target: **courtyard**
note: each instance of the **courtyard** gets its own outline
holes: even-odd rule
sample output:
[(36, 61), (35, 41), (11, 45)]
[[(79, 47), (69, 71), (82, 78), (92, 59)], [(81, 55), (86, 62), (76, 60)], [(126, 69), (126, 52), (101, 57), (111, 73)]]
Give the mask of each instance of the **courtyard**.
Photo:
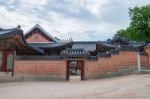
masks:
[(78, 77), (71, 77), (70, 81), (28, 81), (14, 82), (0, 83), (0, 99), (113, 99), (111, 98), (118, 99), (150, 99), (150, 75), (146, 74), (140, 75), (136, 74), (138, 75), (133, 74), (135, 75), (124, 76), (111, 78), (100, 79), (92, 80), (88, 80), (80, 81)]

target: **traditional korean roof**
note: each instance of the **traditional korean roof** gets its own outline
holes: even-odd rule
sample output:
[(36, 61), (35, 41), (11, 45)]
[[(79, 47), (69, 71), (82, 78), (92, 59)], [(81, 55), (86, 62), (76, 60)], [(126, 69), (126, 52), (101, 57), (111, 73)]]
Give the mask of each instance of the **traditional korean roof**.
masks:
[(62, 60), (64, 58), (61, 56), (53, 56), (51, 55), (47, 56), (49, 55), (43, 56), (39, 55), (41, 56), (37, 55), (32, 56), (34, 55), (30, 56), (31, 55), (24, 55), (18, 56), (18, 55), (14, 58), (17, 60)]
[(16, 28), (8, 29), (4, 29), (0, 28), (0, 40), (10, 37), (16, 34), (22, 33), (23, 32), (20, 28), (20, 26), (19, 26)]
[[(146, 46), (147, 47), (145, 48), (150, 47), (150, 44), (147, 45), (147, 43), (141, 42), (137, 42), (129, 41), (129, 40), (118, 37), (111, 39), (113, 40), (103, 41), (74, 41), (73, 43), (72, 39), (70, 40), (62, 40), (55, 38), (52, 36), (41, 27), (41, 26), (37, 24), (27, 32), (25, 36), (24, 37), (23, 32), (20, 28), (20, 26), (16, 27), (18, 28), (8, 29), (1, 29), (0, 27), (0, 43), (4, 41), (2, 40), (8, 40), (13, 38), (13, 43), (15, 44), (15, 48), (20, 50), (23, 54), (25, 50), (36, 54), (44, 54), (44, 50), (45, 52), (45, 54), (51, 54), (51, 55), (55, 54), (59, 55), (60, 53), (61, 51), (61, 56), (68, 57), (89, 57), (90, 55), (92, 56), (91, 59), (92, 59), (93, 56), (95, 60), (98, 56), (101, 57), (107, 57), (111, 54), (115, 54), (118, 53), (119, 50), (137, 50), (142, 49), (142, 50), (139, 51), (143, 51), (143, 48)], [(27, 43), (25, 39), (34, 29), (38, 29), (44, 36), (50, 40), (52, 40), (55, 42), (43, 43)], [(102, 50), (97, 50), (97, 47), (104, 47), (104, 49)], [(1, 43), (0, 47), (5, 45)], [(57, 54), (57, 50), (60, 52), (58, 53)], [(49, 50), (52, 49), (52, 52)], [(49, 52), (51, 53), (48, 53)], [(106, 53), (107, 52), (109, 53)]]
[(130, 44), (128, 45), (135, 47), (140, 48), (145, 46), (149, 44), (148, 43), (142, 42), (130, 42)]
[(66, 49), (61, 52), (61, 56), (63, 56), (67, 58), (85, 58), (90, 56), (89, 52), (84, 50), (85, 49)]
[(127, 38), (116, 37), (111, 40), (106, 41), (111, 44), (115, 44), (115, 42), (119, 41), (124, 44), (128, 44), (127, 45), (129, 44), (129, 40), (125, 39)]
[(150, 48), (150, 43), (149, 43), (144, 47), (146, 48)]
[(114, 49), (117, 48), (117, 45), (111, 44), (104, 42), (99, 42), (101, 41), (97, 42), (98, 47), (99, 46), (102, 46), (110, 49)]
[(84, 49), (86, 51), (95, 51), (96, 50), (96, 46), (97, 42), (96, 41), (92, 42), (93, 41), (89, 42), (83, 41), (84, 42), (79, 41), (81, 42), (73, 42), (72, 49)]
[[(140, 42), (130, 41), (127, 39), (119, 37), (115, 37), (117, 38), (113, 38), (112, 40), (108, 40), (107, 42), (101, 44), (107, 44), (105, 45), (110, 44), (112, 44), (109, 46), (113, 46), (111, 45), (116, 46), (117, 49), (126, 50), (138, 50), (142, 48), (145, 48), (143, 47), (147, 45), (148, 44), (144, 42)], [(119, 42), (123, 44), (115, 44)]]
[(140, 48), (136, 47), (129, 45), (120, 45), (119, 49), (122, 50), (140, 50), (138, 49)]
[(51, 43), (28, 43), (31, 45), (42, 49), (46, 49), (57, 48), (66, 47), (71, 45), (73, 43), (71, 42), (55, 42)]
[(37, 24), (30, 29), (30, 30), (25, 33), (25, 38), (26, 38), (31, 34), (33, 30), (38, 29), (40, 32), (41, 30), (42, 35), (43, 34), (50, 42), (51, 40), (55, 42), (59, 41), (60, 40), (56, 38), (51, 35), (38, 24)]
[[(9, 46), (13, 43), (15, 46), (16, 47), (19, 49), (20, 48), (28, 51), (33, 53), (42, 54), (43, 52), (44, 51), (40, 49), (29, 45), (25, 40), (23, 34), (23, 32), (20, 28), (20, 26), (16, 27), (18, 28), (8, 29), (0, 29), (0, 41), (4, 42), (2, 41), (6, 40), (9, 41), (10, 39), (10, 42), (7, 42), (11, 44)], [(5, 46), (5, 45), (6, 44), (2, 45)]]

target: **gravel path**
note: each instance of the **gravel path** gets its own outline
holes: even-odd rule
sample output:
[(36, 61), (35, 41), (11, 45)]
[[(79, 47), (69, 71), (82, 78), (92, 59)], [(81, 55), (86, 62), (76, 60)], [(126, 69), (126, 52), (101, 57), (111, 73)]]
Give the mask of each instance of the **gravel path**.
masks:
[(114, 99), (150, 99), (150, 75), (129, 75), (131, 76), (126, 76), (111, 78), (95, 80), (89, 80), (81, 81), (78, 79), (72, 78), (72, 80), (68, 82), (66, 81), (57, 82), (55, 81), (28, 81), (20, 82), (4, 83), (0, 83), (0, 99)]

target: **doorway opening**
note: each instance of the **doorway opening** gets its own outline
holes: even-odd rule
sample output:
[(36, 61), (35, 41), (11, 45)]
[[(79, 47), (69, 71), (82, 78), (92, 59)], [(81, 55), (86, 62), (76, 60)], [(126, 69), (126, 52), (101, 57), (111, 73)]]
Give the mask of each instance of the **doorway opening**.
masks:
[(66, 79), (69, 80), (70, 78), (73, 79), (79, 79), (83, 80), (84, 78), (84, 60), (68, 60), (67, 63), (67, 72)]

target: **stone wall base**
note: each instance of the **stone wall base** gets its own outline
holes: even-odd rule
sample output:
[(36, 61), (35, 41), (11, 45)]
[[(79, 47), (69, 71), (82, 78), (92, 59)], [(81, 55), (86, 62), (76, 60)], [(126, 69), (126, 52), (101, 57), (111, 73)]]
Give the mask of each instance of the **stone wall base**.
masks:
[(19, 75), (22, 76), (23, 79), (21, 80), (28, 81), (53, 81), (66, 80), (66, 76), (62, 75), (29, 75), (25, 74), (23, 75)]
[(65, 81), (66, 80), (66, 76), (60, 75), (32, 75), (20, 74), (19, 76), (19, 74), (12, 76), (11, 77), (10, 73), (5, 74), (1, 73), (0, 74), (0, 83), (7, 82), (13, 82), (17, 81), (15, 82), (22, 81)]
[(124, 68), (123, 70), (123, 68), (116, 70), (118, 71), (112, 72), (107, 72), (99, 74), (95, 74), (95, 73), (92, 75), (93, 74), (87, 75), (88, 76), (84, 79), (94, 79), (107, 78), (114, 77), (127, 75), (134, 74), (138, 72), (137, 66), (129, 66), (128, 68)]

